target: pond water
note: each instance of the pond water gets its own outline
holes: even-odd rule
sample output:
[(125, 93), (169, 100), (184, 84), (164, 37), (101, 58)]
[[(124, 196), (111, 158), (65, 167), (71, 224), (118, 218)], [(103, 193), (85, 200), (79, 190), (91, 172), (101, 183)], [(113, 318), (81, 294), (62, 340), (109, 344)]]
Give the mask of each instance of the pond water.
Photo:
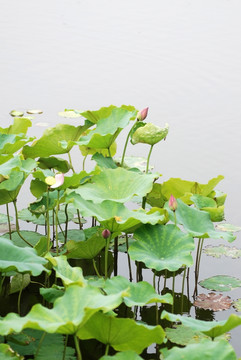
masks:
[[(240, 45), (241, 25), (240, 19), (241, 3), (237, 0), (195, 0), (155, 0), (148, 2), (144, 0), (121, 1), (101, 0), (56, 0), (48, 1), (12, 0), (1, 3), (0, 44), (1, 48), (0, 65), (1, 92), (0, 105), (0, 126), (7, 126), (11, 120), (8, 112), (13, 109), (42, 108), (44, 113), (35, 117), (30, 133), (39, 136), (44, 129), (40, 123), (50, 126), (65, 121), (56, 114), (65, 108), (88, 109), (97, 109), (101, 106), (131, 104), (139, 108), (150, 106), (148, 120), (160, 126), (167, 122), (170, 126), (169, 138), (153, 151), (151, 163), (163, 174), (163, 181), (173, 176), (204, 183), (221, 173), (225, 178), (217, 188), (229, 194), (226, 201), (226, 222), (241, 226), (240, 204), (241, 200), (240, 180), (241, 170), (241, 144), (240, 140), (241, 126), (241, 49)], [(240, 260), (214, 259), (203, 254), (199, 279), (218, 274), (225, 274), (241, 277)], [(240, 332), (239, 328), (232, 332), (232, 343), (238, 355), (241, 356)], [(128, 150), (138, 156), (145, 155), (145, 146), (136, 145)], [(239, 289), (228, 293), (234, 300), (241, 296)], [(216, 319), (226, 319), (230, 314), (226, 312), (217, 313)], [(122, 152), (126, 132), (122, 134), (123, 143), (119, 145), (118, 152)], [(24, 197), (22, 207), (26, 206), (32, 199)], [(239, 247), (240, 237), (238, 233), (234, 246)], [(73, 161), (78, 165), (77, 152)], [(214, 242), (210, 239), (205, 245)], [(223, 242), (215, 240), (216, 245)]]

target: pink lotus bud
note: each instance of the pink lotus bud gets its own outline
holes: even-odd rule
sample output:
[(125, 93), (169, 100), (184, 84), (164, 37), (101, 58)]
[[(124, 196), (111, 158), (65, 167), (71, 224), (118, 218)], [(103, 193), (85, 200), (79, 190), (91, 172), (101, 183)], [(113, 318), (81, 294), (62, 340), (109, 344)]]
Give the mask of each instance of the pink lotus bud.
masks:
[(111, 233), (108, 229), (105, 229), (104, 231), (103, 229), (102, 236), (106, 239), (110, 237)]
[(147, 117), (148, 111), (149, 108), (147, 107), (138, 112), (137, 116), (137, 120), (140, 121), (146, 120), (144, 119)]
[(168, 204), (170, 209), (175, 212), (176, 210), (178, 205), (177, 202), (176, 198), (171, 194), (169, 201), (169, 202)]
[(55, 183), (49, 187), (53, 188), (56, 188), (61, 186), (64, 182), (64, 174), (62, 173), (58, 174), (56, 174), (55, 177)]

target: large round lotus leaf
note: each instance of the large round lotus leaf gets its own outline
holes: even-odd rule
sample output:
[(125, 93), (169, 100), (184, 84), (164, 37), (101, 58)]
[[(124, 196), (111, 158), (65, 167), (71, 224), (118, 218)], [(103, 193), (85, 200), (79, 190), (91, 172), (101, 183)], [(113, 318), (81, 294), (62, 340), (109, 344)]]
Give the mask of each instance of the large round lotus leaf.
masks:
[(7, 344), (0, 344), (0, 359), (3, 360), (22, 360), (25, 358), (13, 351), (13, 349)]
[(141, 360), (142, 358), (134, 352), (132, 351), (126, 351), (124, 352), (119, 352), (112, 356), (104, 356), (99, 359), (101, 360), (134, 360)]
[[(40, 215), (39, 217), (35, 216), (32, 212), (27, 209), (23, 209), (18, 212), (19, 219), (24, 221), (31, 222), (37, 225), (42, 225), (44, 226), (46, 222), (44, 215)], [(59, 210), (58, 213), (58, 220), (60, 224), (65, 223), (66, 221), (66, 215), (64, 210)], [(72, 212), (69, 208), (68, 210), (68, 221), (70, 221), (73, 219), (74, 215), (73, 210)], [(49, 221), (51, 226), (52, 224), (53, 226), (53, 218), (51, 215)]]
[(207, 338), (205, 339), (210, 339), (208, 336), (203, 334), (202, 332), (196, 331), (189, 327), (182, 325), (175, 325), (175, 327), (171, 328), (166, 328), (165, 330), (168, 341), (169, 340), (173, 343), (180, 345), (185, 346), (191, 343), (199, 343), (202, 339)]
[(0, 256), (0, 271), (2, 272), (17, 271), (21, 273), (31, 273), (35, 276), (41, 275), (42, 271), (47, 271), (47, 269), (43, 266), (47, 264), (47, 262), (45, 259), (40, 257), (36, 255), (36, 251), (34, 249), (25, 247), (26, 248), (21, 248), (15, 245), (8, 239), (1, 237), (0, 240), (0, 245), (1, 249)]
[(225, 340), (221, 340), (218, 342), (213, 342), (208, 340), (204, 340), (198, 344), (192, 344), (188, 345), (184, 348), (175, 347), (170, 350), (165, 349), (161, 350), (164, 355), (165, 360), (175, 360), (180, 359), (197, 360), (201, 360), (205, 359), (210, 360), (216, 359), (221, 360), (237, 360), (235, 352), (231, 345)]
[(217, 275), (201, 281), (199, 283), (201, 286), (207, 289), (215, 291), (230, 291), (241, 286), (241, 280), (237, 278), (226, 275)]
[(0, 133), (0, 154), (12, 154), (19, 150), (20, 149), (26, 144), (29, 142), (34, 140), (34, 137), (29, 137), (24, 134), (4, 134)]
[[(146, 170), (147, 159), (143, 157), (126, 156), (124, 160), (124, 167), (127, 168), (136, 168), (143, 172)], [(121, 158), (115, 158), (115, 161), (120, 164), (121, 162)], [(154, 167), (149, 165), (149, 169), (153, 169)]]
[(200, 331), (205, 334), (213, 338), (220, 336), (225, 333), (231, 330), (240, 325), (241, 325), (241, 316), (237, 316), (236, 314), (231, 314), (227, 320), (219, 321), (208, 321), (198, 320), (190, 317), (179, 315), (172, 314), (167, 312), (164, 310), (161, 315), (161, 319), (166, 319), (173, 322), (179, 322), (179, 321), (184, 325), (193, 329), (194, 330)]
[[(89, 124), (82, 126), (75, 127), (75, 126), (63, 124), (58, 124), (53, 128), (47, 129), (39, 140), (38, 140), (31, 146), (24, 146), (22, 153), (23, 152), (24, 157), (29, 157), (33, 158), (38, 157), (47, 157), (51, 155), (59, 154), (63, 154), (69, 152), (73, 145), (70, 141), (77, 141), (81, 135), (89, 126)], [(67, 144), (64, 146), (59, 142), (63, 141)]]
[[(85, 145), (80, 145), (79, 148), (81, 152), (82, 155), (84, 156), (97, 154), (101, 155), (105, 157), (114, 156), (116, 153), (117, 147), (117, 143), (115, 142), (113, 142), (110, 147), (109, 149), (104, 149), (106, 148), (100, 149), (91, 148)], [(93, 157), (92, 158), (93, 160)]]
[[(24, 239), (25, 239), (33, 246), (35, 246), (43, 235), (39, 233), (32, 231), (22, 230), (24, 231), (20, 231), (20, 233)], [(15, 245), (19, 247), (29, 247), (29, 245), (20, 237), (16, 231), (11, 234), (11, 239), (14, 245)], [(9, 233), (5, 234), (4, 233), (4, 238), (6, 238), (10, 239), (10, 237)]]
[(235, 247), (230, 247), (222, 244), (218, 246), (213, 246), (209, 245), (204, 248), (203, 251), (206, 255), (212, 256), (216, 258), (220, 258), (222, 255), (236, 259), (240, 257), (241, 257), (241, 249), (239, 249)]
[(119, 108), (113, 107), (111, 111), (104, 117), (99, 118), (95, 129), (91, 130), (87, 135), (80, 138), (76, 143), (78, 145), (85, 145), (91, 148), (100, 149), (104, 149), (102, 148), (108, 149), (115, 140), (118, 135), (121, 131), (124, 128), (128, 125), (130, 121), (135, 119), (137, 111), (134, 107), (130, 106), (123, 106)]
[(150, 214), (146, 211), (142, 209), (134, 211), (130, 210), (121, 203), (116, 202), (107, 200), (99, 204), (97, 204), (91, 201), (85, 200), (79, 195), (72, 191), (66, 198), (66, 202), (72, 202), (75, 207), (80, 210), (81, 216), (92, 216), (96, 217), (103, 227), (109, 229), (112, 233), (127, 232), (131, 229), (138, 226), (143, 223), (148, 223), (155, 224), (164, 219), (164, 216), (157, 211), (154, 213)]
[(75, 334), (86, 322), (94, 313), (99, 311), (108, 312), (117, 307), (121, 304), (123, 296), (126, 292), (108, 296), (102, 294), (98, 288), (89, 286), (82, 287), (74, 284), (67, 287), (64, 295), (56, 300), (52, 309), (49, 309), (39, 304), (34, 305), (30, 311), (26, 316), (22, 317), (14, 313), (10, 313), (4, 318), (0, 319), (0, 334), (7, 335), (13, 332), (20, 332), (25, 328), (29, 328), (42, 330), (48, 333), (52, 333)]
[(108, 344), (118, 351), (132, 350), (139, 354), (147, 347), (153, 343), (161, 344), (164, 341), (165, 333), (160, 325), (156, 326), (149, 326), (142, 323), (138, 323), (132, 319), (122, 318), (117, 318), (103, 314), (99, 312), (94, 315), (78, 332), (77, 334), (80, 339), (89, 339), (94, 338), (103, 343)]
[(151, 123), (147, 123), (146, 125), (137, 129), (132, 136), (132, 142), (133, 144), (142, 143), (153, 145), (166, 138), (169, 128), (168, 124), (165, 124), (165, 127), (161, 128)]
[(176, 271), (183, 265), (191, 266), (193, 262), (191, 251), (195, 249), (194, 241), (192, 237), (184, 233), (174, 225), (157, 225), (153, 226), (149, 225), (145, 225), (134, 232), (134, 237), (137, 241), (131, 244), (129, 248), (129, 253), (132, 260), (144, 262), (147, 267), (159, 271), (165, 269), (172, 271)]
[(69, 163), (65, 160), (61, 158), (52, 156), (53, 157), (40, 157), (38, 160), (38, 166), (43, 169), (55, 169), (60, 172), (65, 173), (69, 171), (70, 167)]
[(120, 202), (126, 202), (130, 200), (135, 195), (143, 197), (152, 189), (154, 179), (156, 178), (156, 174), (139, 174), (135, 172), (129, 171), (122, 168), (118, 168), (114, 169), (106, 169), (99, 174), (92, 177), (91, 183), (87, 183), (79, 187), (75, 192), (80, 195), (86, 200), (92, 200), (96, 203), (100, 203), (105, 200), (110, 200)]
[(204, 294), (199, 294), (196, 298), (193, 305), (200, 308), (207, 310), (208, 309), (214, 311), (220, 311), (229, 309), (232, 303), (232, 299), (228, 296), (223, 296), (222, 294), (218, 294), (211, 292), (212, 293)]
[(103, 237), (101, 232), (97, 232), (97, 233), (90, 237), (88, 240), (84, 241), (79, 241), (77, 242), (73, 240), (71, 240), (66, 243), (66, 247), (68, 251), (68, 255), (67, 253), (68, 258), (77, 259), (92, 259), (96, 257), (99, 253), (105, 246), (106, 245), (106, 241)]
[[(234, 234), (216, 231), (208, 213), (204, 211), (199, 210), (189, 206), (179, 199), (177, 199), (178, 206), (176, 212), (176, 219), (177, 223), (182, 225), (187, 232), (194, 237), (203, 238), (211, 238), (218, 239), (222, 238), (231, 242), (235, 240)], [(174, 213), (169, 208), (167, 202), (165, 206), (169, 214), (170, 219), (174, 222), (175, 220)]]

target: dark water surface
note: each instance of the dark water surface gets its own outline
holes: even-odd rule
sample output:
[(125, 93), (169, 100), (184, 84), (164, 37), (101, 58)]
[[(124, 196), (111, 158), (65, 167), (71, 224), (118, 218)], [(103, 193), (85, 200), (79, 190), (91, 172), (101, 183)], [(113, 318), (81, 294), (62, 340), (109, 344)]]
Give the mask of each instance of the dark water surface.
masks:
[[(9, 0), (0, 4), (1, 21), (0, 26), (0, 126), (8, 126), (11, 120), (8, 114), (12, 109), (42, 108), (45, 114), (34, 117), (31, 133), (38, 136), (44, 129), (39, 122), (49, 126), (65, 121), (56, 114), (65, 108), (94, 109), (111, 104), (131, 104), (139, 108), (150, 106), (148, 120), (160, 125), (169, 122), (170, 131), (166, 141), (154, 148), (151, 162), (163, 176), (163, 181), (171, 177), (180, 177), (187, 180), (196, 180), (203, 183), (220, 174), (226, 177), (217, 188), (229, 194), (226, 203), (226, 222), (241, 226), (241, 192), (240, 187), (241, 165), (241, 48), (240, 44), (241, 28), (241, 2), (237, 0), (195, 0), (154, 0), (150, 2), (142, 0), (121, 1), (101, 0), (35, 0)], [(214, 259), (203, 254), (200, 275), (200, 279), (219, 274), (232, 275), (241, 278), (240, 261), (226, 258)], [(232, 344), (241, 357), (240, 327), (232, 332)], [(138, 145), (127, 148), (134, 155), (145, 155), (147, 147)], [(216, 319), (226, 319), (233, 310), (217, 313)], [(237, 289), (227, 294), (235, 300), (241, 296), (241, 290)], [(122, 141), (118, 148), (118, 154), (122, 152), (126, 132), (123, 132)], [(32, 199), (24, 197), (21, 201), (22, 207), (26, 206)], [(79, 155), (76, 151), (74, 158), (75, 167), (79, 166)], [(240, 248), (240, 233), (233, 245)], [(126, 264), (123, 258), (123, 267), (120, 272), (125, 273)], [(214, 241), (205, 239), (205, 245)], [(147, 280), (149, 275), (144, 271), (144, 276)], [(223, 241), (215, 240), (216, 245)], [(199, 293), (206, 292), (200, 288)]]

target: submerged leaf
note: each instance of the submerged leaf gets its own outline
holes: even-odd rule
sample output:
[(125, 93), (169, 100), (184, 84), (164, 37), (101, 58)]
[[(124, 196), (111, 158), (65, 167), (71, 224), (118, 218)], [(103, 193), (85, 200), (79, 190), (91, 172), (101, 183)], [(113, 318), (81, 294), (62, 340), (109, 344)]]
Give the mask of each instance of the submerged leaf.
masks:
[(199, 283), (201, 286), (207, 289), (217, 291), (230, 291), (236, 288), (241, 286), (241, 280), (237, 278), (226, 275), (217, 275), (201, 281)]
[(208, 294), (199, 294), (196, 298), (194, 302), (194, 306), (204, 309), (207, 309), (215, 311), (220, 311), (229, 309), (232, 303), (232, 299), (228, 296), (224, 296), (221, 294), (217, 294), (212, 292)]
[(221, 244), (218, 246), (213, 246), (209, 245), (204, 248), (203, 252), (207, 255), (212, 256), (216, 258), (220, 258), (222, 255), (236, 259), (240, 257), (241, 257), (241, 249), (239, 249), (235, 247), (231, 247)]

